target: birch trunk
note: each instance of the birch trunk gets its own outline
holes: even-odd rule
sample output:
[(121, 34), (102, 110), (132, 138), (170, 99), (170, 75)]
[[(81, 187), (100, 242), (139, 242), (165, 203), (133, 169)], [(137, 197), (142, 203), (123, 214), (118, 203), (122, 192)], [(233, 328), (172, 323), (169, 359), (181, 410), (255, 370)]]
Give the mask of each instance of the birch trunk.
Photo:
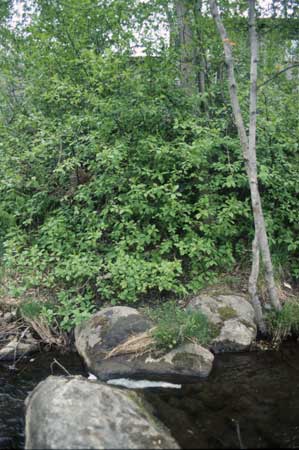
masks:
[(260, 257), (259, 252), (259, 247), (257, 235), (256, 234), (252, 243), (252, 264), (251, 273), (249, 278), (248, 289), (252, 305), (254, 309), (255, 313), (255, 317), (258, 327), (262, 333), (266, 333), (266, 326), (263, 318), (263, 314), (261, 304), (258, 296), (257, 289), (257, 283), (259, 272), (259, 261)]
[[(238, 95), (237, 84), (234, 72), (234, 62), (231, 48), (231, 44), (219, 13), (216, 0), (209, 0), (211, 11), (224, 47), (225, 60), (228, 72), (229, 90), (232, 107), (235, 121), (237, 127), (244, 158), (246, 172), (249, 182), (255, 230), (256, 241), (261, 252), (265, 269), (265, 275), (269, 296), (273, 307), (277, 310), (281, 309), (275, 286), (272, 263), (265, 223), (260, 195), (258, 185), (256, 155), (256, 118), (257, 84), (258, 44), (255, 23), (255, 0), (249, 0), (250, 35), (251, 51), (250, 90), (250, 119), (249, 136), (247, 136), (239, 101)], [(257, 281), (256, 269), (259, 270), (256, 253), (253, 256), (253, 265), (249, 285), (249, 290), (253, 305), (257, 304), (258, 298), (256, 294), (256, 285), (254, 289), (252, 283)], [(254, 306), (257, 316), (256, 318), (258, 322), (261, 309), (262, 308)]]
[(275, 309), (282, 309), (277, 294), (274, 279), (272, 261), (269, 246), (262, 206), (258, 185), (257, 173), (256, 150), (256, 121), (257, 99), (257, 78), (258, 56), (258, 42), (256, 29), (255, 6), (255, 0), (249, 0), (249, 26), (250, 34), (251, 66), (250, 73), (250, 113), (249, 136), (248, 145), (250, 180), (252, 185), (251, 189), (252, 205), (254, 213), (255, 228), (255, 232), (258, 239), (259, 245), (262, 255), (265, 268), (265, 275), (270, 299)]

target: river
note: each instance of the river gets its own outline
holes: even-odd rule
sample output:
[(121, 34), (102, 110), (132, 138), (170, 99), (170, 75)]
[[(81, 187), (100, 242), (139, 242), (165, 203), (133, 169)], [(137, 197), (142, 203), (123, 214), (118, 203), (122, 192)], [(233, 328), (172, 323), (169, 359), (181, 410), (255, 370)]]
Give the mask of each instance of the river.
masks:
[[(186, 384), (180, 389), (147, 389), (143, 391), (146, 398), (153, 406), (156, 416), (166, 424), (182, 448), (299, 448), (299, 343), (287, 343), (278, 351), (226, 354), (216, 356), (213, 370), (209, 378), (194, 384)], [(56, 364), (52, 364), (55, 358), (73, 375), (79, 374), (86, 375), (82, 362), (76, 354), (58, 354), (54, 352), (36, 354), (17, 366), (17, 370), (11, 370), (8, 364), (0, 364), (0, 449), (22, 449), (24, 445), (24, 400), (29, 392), (33, 390), (37, 383), (52, 373), (56, 375), (64, 374), (62, 369)]]

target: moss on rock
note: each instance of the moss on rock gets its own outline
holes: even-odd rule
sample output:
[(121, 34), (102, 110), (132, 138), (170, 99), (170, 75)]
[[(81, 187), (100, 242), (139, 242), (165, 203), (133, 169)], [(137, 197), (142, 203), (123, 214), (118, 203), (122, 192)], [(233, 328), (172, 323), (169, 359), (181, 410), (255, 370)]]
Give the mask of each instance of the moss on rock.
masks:
[(223, 306), (218, 308), (218, 313), (221, 318), (223, 321), (235, 318), (238, 316), (237, 313), (234, 308), (233, 308), (229, 306)]

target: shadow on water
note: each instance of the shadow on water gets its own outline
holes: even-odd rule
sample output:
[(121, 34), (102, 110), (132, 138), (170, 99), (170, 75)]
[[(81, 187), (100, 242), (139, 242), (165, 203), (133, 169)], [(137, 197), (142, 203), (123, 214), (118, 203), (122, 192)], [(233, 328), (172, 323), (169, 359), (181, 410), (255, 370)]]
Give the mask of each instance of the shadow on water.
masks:
[[(299, 344), (288, 343), (278, 352), (228, 354), (216, 356), (213, 372), (208, 379), (195, 384), (184, 385), (181, 390), (165, 389), (149, 389), (144, 391), (145, 398), (152, 404), (156, 416), (167, 425), (182, 448), (295, 448), (299, 446)], [(51, 374), (51, 363), (56, 357), (71, 374), (86, 374), (80, 360), (76, 354), (58, 355), (54, 353), (44, 353), (34, 357), (34, 361), (25, 363), (16, 371), (10, 371), (6, 365), (0, 365), (0, 449), (15, 448), (22, 448), (24, 444), (24, 399), (37, 383)], [(56, 365), (54, 369), (56, 375), (65, 373)]]

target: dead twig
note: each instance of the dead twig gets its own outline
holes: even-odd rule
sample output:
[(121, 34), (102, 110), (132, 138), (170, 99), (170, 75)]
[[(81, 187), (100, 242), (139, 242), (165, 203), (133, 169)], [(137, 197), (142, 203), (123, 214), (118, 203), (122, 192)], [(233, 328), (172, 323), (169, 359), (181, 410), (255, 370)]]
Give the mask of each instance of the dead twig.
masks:
[(18, 340), (14, 349), (14, 355), (13, 364), (14, 368), (16, 366), (17, 352), (17, 351), (19, 344), (22, 340), (29, 329), (29, 327), (26, 327), (23, 331), (19, 339)]
[(236, 431), (238, 439), (239, 445), (241, 450), (246, 449), (246, 448), (243, 443), (241, 435), (240, 426), (238, 421), (234, 419), (231, 419), (233, 423), (234, 423), (236, 427)]
[(56, 359), (54, 357), (54, 359), (50, 366), (51, 372), (53, 375), (53, 368), (54, 364), (58, 365), (68, 376), (71, 376), (70, 372)]

